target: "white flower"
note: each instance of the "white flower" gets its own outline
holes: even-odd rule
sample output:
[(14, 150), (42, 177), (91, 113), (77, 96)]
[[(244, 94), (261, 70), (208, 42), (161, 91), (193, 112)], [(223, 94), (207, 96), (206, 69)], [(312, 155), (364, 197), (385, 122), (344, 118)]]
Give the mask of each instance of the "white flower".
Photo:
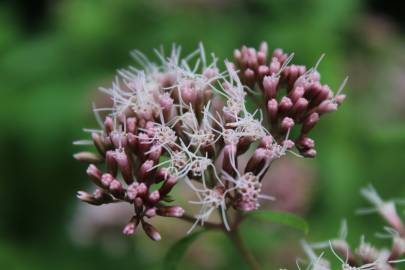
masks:
[(218, 188), (209, 189), (205, 187), (203, 189), (193, 188), (197, 193), (200, 200), (198, 201), (190, 201), (191, 204), (197, 204), (202, 206), (198, 214), (195, 216), (196, 220), (188, 232), (189, 234), (195, 227), (199, 222), (203, 227), (204, 222), (208, 220), (213, 211), (220, 208), (223, 221), (224, 225), (227, 230), (230, 230), (226, 215), (226, 204), (225, 202), (226, 192), (224, 192), (222, 188), (216, 187)]

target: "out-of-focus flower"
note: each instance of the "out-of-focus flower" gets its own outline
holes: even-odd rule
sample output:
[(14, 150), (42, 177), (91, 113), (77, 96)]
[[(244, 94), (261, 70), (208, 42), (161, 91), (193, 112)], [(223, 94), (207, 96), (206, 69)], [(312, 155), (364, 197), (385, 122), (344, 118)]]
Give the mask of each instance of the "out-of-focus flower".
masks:
[(304, 250), (310, 260), (307, 269), (332, 269), (327, 264), (322, 264), (324, 268), (316, 268), (320, 261), (324, 253), (317, 256), (313, 249), (321, 249), (329, 247), (334, 256), (340, 261), (342, 270), (394, 270), (396, 264), (405, 262), (405, 259), (399, 258), (405, 254), (405, 241), (402, 229), (403, 229), (402, 221), (399, 217), (396, 212), (395, 206), (393, 201), (383, 201), (373, 187), (370, 186), (361, 190), (361, 194), (376, 208), (367, 209), (363, 209), (359, 212), (363, 213), (378, 212), (391, 227), (385, 227), (387, 234), (376, 234), (384, 238), (389, 238), (393, 241), (391, 248), (378, 248), (365, 240), (365, 235), (361, 236), (359, 245), (353, 249), (346, 240), (348, 231), (346, 221), (343, 222), (338, 238), (321, 243), (311, 244), (303, 243)]

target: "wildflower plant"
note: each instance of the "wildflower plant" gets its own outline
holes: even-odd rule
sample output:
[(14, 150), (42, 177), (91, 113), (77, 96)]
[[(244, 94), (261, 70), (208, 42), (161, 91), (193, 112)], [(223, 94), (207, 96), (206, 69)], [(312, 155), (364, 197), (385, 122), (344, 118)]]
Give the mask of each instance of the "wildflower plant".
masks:
[[(94, 109), (100, 128), (88, 131), (92, 140), (75, 142), (78, 144), (94, 144), (98, 153), (82, 152), (75, 154), (76, 159), (90, 163), (87, 170), (88, 177), (98, 188), (92, 193), (79, 191), (77, 196), (82, 201), (95, 205), (115, 203), (127, 203), (133, 205), (134, 213), (123, 226), (123, 234), (130, 236), (141, 230), (154, 241), (162, 240), (160, 232), (151, 224), (155, 216), (177, 218), (191, 223), (190, 228), (186, 233), (190, 233), (199, 226), (222, 230), (232, 239), (253, 270), (259, 268), (254, 258), (244, 246), (237, 231), (241, 221), (260, 208), (261, 200), (276, 200), (261, 191), (262, 183), (273, 162), (288, 153), (311, 158), (316, 156), (315, 142), (309, 135), (323, 115), (337, 110), (346, 97), (341, 93), (347, 80), (334, 93), (328, 85), (322, 84), (318, 66), (321, 59), (312, 68), (291, 64), (294, 54), (286, 54), (279, 48), (270, 53), (267, 43), (263, 42), (258, 49), (245, 47), (235, 50), (233, 61), (221, 61), (213, 54), (207, 55), (201, 43), (196, 51), (183, 57), (179, 46), (174, 46), (168, 55), (162, 50), (155, 50), (157, 61), (153, 62), (137, 50), (131, 54), (137, 62), (137, 66), (119, 70), (116, 78), (110, 87), (100, 89), (109, 99), (112, 106)], [(176, 198), (170, 194), (176, 185), (186, 185), (196, 199), (189, 202), (200, 207), (197, 213), (186, 213), (183, 207), (175, 205)], [(257, 101), (255, 110), (248, 109), (253, 100)], [(219, 215), (219, 222), (212, 221), (214, 215)], [(245, 165), (240, 160), (247, 160)]]
[[(333, 269), (350, 270), (392, 270), (396, 269), (396, 265), (405, 261), (402, 257), (405, 253), (405, 234), (403, 222), (397, 212), (395, 202), (392, 200), (384, 201), (371, 185), (361, 190), (362, 196), (372, 204), (372, 208), (365, 208), (358, 211), (359, 214), (367, 214), (375, 212), (379, 214), (387, 224), (383, 233), (376, 233), (377, 237), (391, 240), (391, 247), (385, 247), (379, 248), (367, 241), (364, 235), (361, 236), (359, 243), (356, 248), (352, 248), (346, 239), (348, 233), (347, 222), (343, 221), (338, 237), (321, 243), (309, 244), (304, 241), (301, 242), (307, 258), (307, 267), (304, 269), (313, 270), (329, 270)], [(339, 268), (331, 268), (332, 263), (324, 257), (325, 251), (321, 252), (318, 256), (314, 251), (320, 249), (329, 249), (338, 262)], [(297, 260), (297, 265), (300, 270), (299, 262)]]

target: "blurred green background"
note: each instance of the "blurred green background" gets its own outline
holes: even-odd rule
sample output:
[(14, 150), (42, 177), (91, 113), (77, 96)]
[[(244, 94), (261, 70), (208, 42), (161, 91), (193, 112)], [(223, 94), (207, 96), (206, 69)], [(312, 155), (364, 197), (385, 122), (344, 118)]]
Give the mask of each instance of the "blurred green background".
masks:
[[(284, 1), (248, 0), (149, 0), (141, 1), (119, 0), (57, 0), (20, 1), (0, 1), (0, 258), (0, 269), (161, 269), (160, 263), (166, 249), (183, 235), (187, 228), (172, 221), (161, 225), (164, 239), (159, 243), (150, 243), (143, 234), (127, 239), (120, 235), (121, 228), (108, 224), (108, 212), (99, 213), (99, 217), (92, 217), (76, 200), (75, 191), (89, 187), (84, 165), (74, 160), (71, 155), (79, 149), (70, 142), (84, 137), (82, 127), (95, 127), (90, 103), (97, 98), (99, 86), (109, 86), (116, 69), (132, 64), (128, 51), (137, 48), (152, 56), (152, 48), (175, 42), (182, 45), (185, 52), (191, 52), (201, 40), (208, 51), (214, 52), (222, 59), (231, 58), (233, 50), (244, 44), (256, 46), (263, 40), (268, 41), (271, 48), (281, 47), (296, 54), (294, 63), (313, 65), (322, 53), (327, 54), (320, 67), (323, 81), (336, 89), (346, 75), (351, 76), (346, 91), (348, 99), (338, 113), (327, 116), (313, 132), (317, 142), (318, 158), (302, 163), (311, 173), (294, 172), (298, 182), (290, 181), (289, 197), (306, 190), (308, 196), (294, 208), (308, 219), (311, 227), (308, 239), (314, 241), (335, 237), (341, 218), (349, 218), (349, 240), (355, 244), (363, 232), (373, 242), (373, 233), (381, 228), (383, 223), (375, 216), (356, 216), (354, 210), (367, 204), (359, 197), (359, 188), (372, 182), (384, 197), (405, 197), (405, 78), (404, 18), (399, 1), (319, 0)], [(266, 224), (247, 222), (242, 228), (244, 237), (266, 269), (294, 268), (295, 258), (301, 254), (298, 241), (305, 236), (289, 229)], [(181, 265), (181, 269), (246, 269), (245, 265), (225, 237), (215, 233), (209, 233), (193, 244)], [(291, 173), (289, 167), (280, 173)]]

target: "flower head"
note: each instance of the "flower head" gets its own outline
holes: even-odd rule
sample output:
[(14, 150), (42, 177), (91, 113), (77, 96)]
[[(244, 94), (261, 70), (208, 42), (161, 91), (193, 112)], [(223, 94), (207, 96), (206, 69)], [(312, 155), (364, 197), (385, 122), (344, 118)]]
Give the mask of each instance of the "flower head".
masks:
[[(91, 140), (76, 142), (80, 145), (93, 143), (99, 153), (82, 152), (75, 155), (76, 159), (88, 162), (104, 162), (106, 167), (91, 164), (86, 172), (98, 189), (94, 193), (78, 192), (78, 199), (96, 205), (119, 202), (126, 202), (134, 208), (133, 213), (123, 230), (124, 235), (132, 235), (142, 228), (146, 235), (157, 241), (162, 237), (151, 221), (156, 216), (181, 218), (185, 212), (181, 206), (167, 205), (176, 199), (168, 194), (178, 184), (185, 184), (199, 199), (190, 203), (202, 206), (198, 212), (184, 219), (195, 218), (191, 230), (198, 225), (204, 225), (216, 209), (221, 213), (221, 225), (230, 231), (231, 227), (228, 223), (228, 211), (231, 207), (237, 212), (253, 211), (259, 208), (261, 199), (274, 199), (261, 193), (263, 177), (273, 162), (296, 147), (302, 156), (313, 158), (316, 154), (314, 141), (307, 136), (322, 114), (335, 110), (345, 98), (340, 94), (342, 87), (335, 96), (328, 86), (321, 84), (317, 65), (307, 71), (305, 67), (291, 65), (292, 56), (276, 49), (270, 57), (267, 44), (263, 43), (258, 50), (246, 47), (235, 51), (234, 63), (224, 60), (225, 69), (221, 71), (218, 64), (218, 59), (213, 53), (208, 56), (202, 44), (192, 53), (183, 57), (179, 46), (174, 45), (167, 55), (163, 49), (155, 50), (158, 59), (155, 63), (138, 50), (131, 53), (138, 66), (119, 70), (116, 78), (110, 87), (100, 89), (110, 98), (111, 107), (93, 108), (101, 129), (87, 129), (91, 134)], [(261, 95), (253, 111), (249, 100)], [(243, 168), (238, 162), (241, 156), (248, 162)], [(298, 137), (293, 138), (291, 130), (300, 128)], [(285, 87), (287, 92), (279, 94)]]

